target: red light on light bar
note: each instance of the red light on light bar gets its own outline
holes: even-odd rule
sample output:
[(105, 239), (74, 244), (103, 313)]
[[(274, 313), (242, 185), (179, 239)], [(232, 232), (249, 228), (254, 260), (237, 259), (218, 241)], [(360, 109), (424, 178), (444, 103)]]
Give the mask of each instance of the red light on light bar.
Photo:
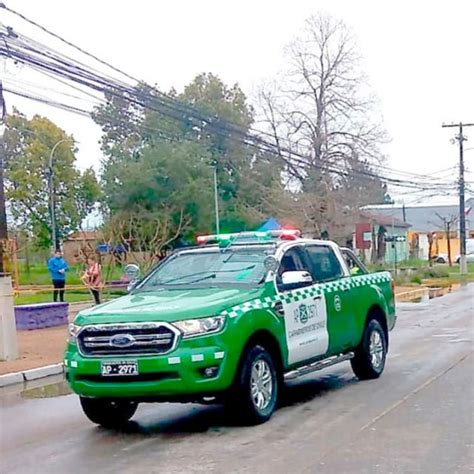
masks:
[(281, 240), (296, 240), (297, 238), (301, 236), (301, 234), (300, 230), (292, 228), (293, 229), (283, 229), (279, 230), (269, 231), (269, 234), (280, 239)]
[(296, 240), (298, 236), (295, 232), (285, 232), (287, 231), (283, 232), (282, 233), (279, 238), (282, 240)]
[(199, 245), (206, 243), (207, 239), (207, 237), (205, 236), (198, 236), (196, 240)]

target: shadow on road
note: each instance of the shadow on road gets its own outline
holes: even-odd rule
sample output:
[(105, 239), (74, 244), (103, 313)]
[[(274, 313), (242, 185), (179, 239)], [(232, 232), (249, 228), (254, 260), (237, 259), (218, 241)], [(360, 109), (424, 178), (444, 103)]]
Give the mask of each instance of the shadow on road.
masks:
[[(147, 409), (147, 414), (139, 414), (138, 421), (131, 421), (118, 432), (125, 434), (138, 434), (149, 436), (164, 434), (173, 435), (224, 431), (228, 428), (246, 427), (237, 413), (221, 405), (186, 405), (164, 404), (160, 406), (156, 403), (156, 414), (150, 413), (151, 408)], [(280, 408), (291, 407), (306, 403), (320, 397), (329, 396), (334, 392), (357, 382), (354, 377), (350, 377), (344, 372), (337, 374), (329, 374), (321, 377), (309, 376), (298, 381), (286, 385), (281, 393)], [(164, 409), (166, 407), (172, 408), (170, 410)]]

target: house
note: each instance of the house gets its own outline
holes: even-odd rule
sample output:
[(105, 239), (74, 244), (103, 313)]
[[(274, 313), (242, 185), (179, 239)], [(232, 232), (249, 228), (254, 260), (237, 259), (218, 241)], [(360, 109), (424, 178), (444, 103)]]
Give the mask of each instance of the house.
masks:
[[(438, 255), (448, 255), (447, 223), (451, 223), (449, 232), (451, 251), (453, 258), (460, 253), (459, 226), (459, 207), (456, 203), (452, 205), (422, 205), (418, 206), (380, 205), (365, 206), (362, 210), (387, 217), (409, 222), (411, 226), (408, 235), (410, 257), (428, 259), (429, 247), (429, 235), (433, 237), (431, 256)], [(474, 198), (466, 199), (466, 238), (474, 238)]]
[(76, 231), (68, 235), (63, 241), (63, 252), (65, 260), (71, 263), (76, 263), (82, 261), (83, 255), (86, 254), (90, 254), (95, 252), (97, 245), (97, 240), (98, 236), (96, 231)]
[(367, 262), (381, 262), (392, 264), (398, 261), (407, 260), (409, 256), (407, 240), (410, 225), (402, 220), (373, 212), (361, 211), (359, 215), (358, 223), (356, 224), (353, 242), (354, 247), (361, 258)]

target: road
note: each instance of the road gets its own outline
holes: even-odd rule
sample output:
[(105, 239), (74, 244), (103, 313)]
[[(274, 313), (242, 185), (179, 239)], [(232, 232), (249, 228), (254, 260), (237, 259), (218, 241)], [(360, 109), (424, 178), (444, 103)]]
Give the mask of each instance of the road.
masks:
[(221, 407), (177, 404), (142, 405), (127, 429), (119, 433), (96, 427), (85, 420), (74, 395), (35, 398), (65, 388), (60, 384), (38, 389), (29, 387), (21, 392), (12, 388), (1, 393), (0, 423), (1, 437), (0, 472), (5, 473), (193, 473), (197, 472), (310, 473), (474, 473), (474, 304), (474, 286), (461, 290), (425, 303), (399, 304), (397, 328), (391, 333), (391, 347), (385, 373), (378, 381), (360, 382), (353, 376), (348, 363), (314, 373), (292, 383), (287, 392), (283, 405), (268, 423), (255, 427), (237, 426)]

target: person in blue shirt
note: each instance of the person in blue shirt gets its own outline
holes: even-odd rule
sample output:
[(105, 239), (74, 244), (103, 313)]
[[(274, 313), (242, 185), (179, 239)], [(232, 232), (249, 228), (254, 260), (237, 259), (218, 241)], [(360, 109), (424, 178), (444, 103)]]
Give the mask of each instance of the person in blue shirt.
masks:
[(64, 302), (64, 298), (66, 273), (68, 271), (69, 267), (62, 255), (61, 250), (57, 249), (54, 256), (48, 260), (48, 270), (50, 273), (54, 289), (53, 294), (53, 298), (54, 302), (58, 302), (58, 296), (60, 302)]

